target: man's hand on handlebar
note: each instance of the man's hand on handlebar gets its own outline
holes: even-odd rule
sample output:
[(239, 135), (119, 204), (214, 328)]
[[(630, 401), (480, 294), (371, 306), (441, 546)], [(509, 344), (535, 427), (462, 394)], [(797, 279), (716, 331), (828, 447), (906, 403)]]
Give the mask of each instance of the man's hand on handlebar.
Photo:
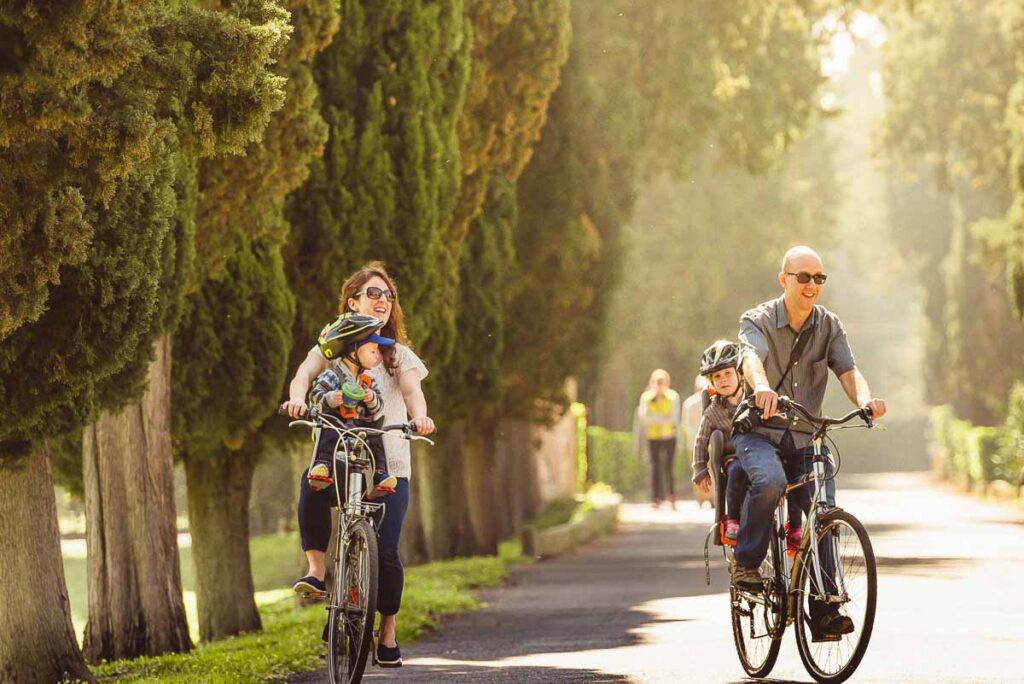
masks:
[(427, 435), (433, 433), (435, 429), (435, 425), (432, 419), (427, 416), (421, 416), (423, 417), (414, 418), (410, 421), (415, 427), (417, 434), (422, 435)]
[(779, 396), (775, 391), (768, 387), (755, 388), (755, 403), (762, 412), (762, 419), (768, 419), (773, 417), (779, 413), (779, 403), (778, 405)]
[(304, 402), (299, 401), (287, 400), (279, 407), (279, 412), (287, 415), (292, 418), (300, 418), (306, 415), (307, 411), (307, 408)]
[(887, 410), (886, 404), (883, 399), (874, 398), (865, 403), (861, 408), (867, 409), (871, 414), (872, 419), (876, 420), (884, 416)]
[(710, 493), (711, 487), (711, 479), (709, 475), (705, 475), (701, 480), (697, 482), (697, 486), (700, 492), (704, 494)]

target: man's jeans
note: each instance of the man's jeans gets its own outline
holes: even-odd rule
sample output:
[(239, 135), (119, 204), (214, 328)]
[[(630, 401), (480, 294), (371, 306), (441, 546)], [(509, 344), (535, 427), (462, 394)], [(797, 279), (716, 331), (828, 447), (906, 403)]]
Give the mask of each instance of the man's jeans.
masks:
[[(803, 449), (795, 449), (790, 433), (786, 433), (778, 446), (762, 435), (754, 433), (733, 436), (733, 442), (738, 458), (750, 481), (750, 486), (744, 501), (735, 553), (736, 563), (749, 568), (758, 568), (766, 557), (772, 525), (773, 513), (788, 481), (810, 471), (813, 464), (813, 447), (809, 446)], [(826, 498), (829, 505), (835, 505), (835, 489), (831, 464), (826, 461)], [(800, 507), (807, 514), (810, 504), (811, 489), (809, 485), (798, 490)], [(828, 454), (827, 447), (823, 447), (823, 453)], [(812, 530), (805, 530), (805, 534), (811, 534)], [(831, 564), (826, 561), (826, 568)]]

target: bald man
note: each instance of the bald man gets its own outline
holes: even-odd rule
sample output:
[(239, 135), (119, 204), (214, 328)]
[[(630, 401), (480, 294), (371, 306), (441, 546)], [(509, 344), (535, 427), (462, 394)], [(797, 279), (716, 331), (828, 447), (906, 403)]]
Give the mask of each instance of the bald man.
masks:
[[(830, 368), (837, 377), (845, 393), (856, 406), (869, 408), (877, 419), (886, 413), (885, 401), (873, 397), (866, 380), (858, 370), (840, 318), (816, 302), (827, 279), (820, 256), (808, 246), (796, 246), (785, 252), (778, 278), (783, 294), (744, 313), (740, 321), (739, 341), (744, 345), (743, 374), (753, 390), (756, 403), (762, 412), (763, 424), (746, 433), (734, 435), (734, 447), (751, 483), (743, 507), (736, 547), (733, 583), (744, 590), (755, 591), (762, 589), (759, 568), (767, 553), (772, 514), (788, 482), (811, 470), (813, 453), (811, 438), (814, 427), (795, 416), (779, 417), (778, 394), (787, 395), (819, 417)], [(851, 633), (853, 622), (833, 605), (811, 604), (811, 627), (816, 636)], [(826, 490), (828, 504), (835, 505), (835, 491), (828, 463)], [(806, 487), (799, 489), (803, 511), (808, 511), (810, 494)]]

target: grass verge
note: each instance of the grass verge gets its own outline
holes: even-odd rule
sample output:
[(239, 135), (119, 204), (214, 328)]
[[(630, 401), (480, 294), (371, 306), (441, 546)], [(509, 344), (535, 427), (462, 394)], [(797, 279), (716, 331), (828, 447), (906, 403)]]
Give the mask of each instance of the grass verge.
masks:
[[(183, 684), (201, 681), (213, 684), (246, 684), (280, 680), (293, 673), (317, 669), (324, 666), (324, 646), (320, 637), (327, 614), (322, 606), (296, 607), (294, 597), (266, 592), (263, 597), (275, 599), (260, 607), (264, 631), (200, 645), (192, 653), (112, 662), (93, 669), (100, 682), (150, 682), (158, 684)], [(517, 541), (503, 543), (498, 556), (476, 557), (439, 561), (407, 569), (402, 609), (399, 615), (398, 640), (404, 643), (413, 641), (435, 626), (441, 614), (476, 609), (480, 602), (469, 592), (476, 588), (496, 585), (504, 578), (510, 564), (524, 561)]]

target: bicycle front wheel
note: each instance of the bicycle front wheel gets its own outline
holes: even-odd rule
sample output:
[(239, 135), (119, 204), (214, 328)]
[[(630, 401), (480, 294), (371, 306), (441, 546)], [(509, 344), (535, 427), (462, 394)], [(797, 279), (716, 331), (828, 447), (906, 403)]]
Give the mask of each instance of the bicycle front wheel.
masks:
[(781, 638), (786, 625), (786, 595), (781, 554), (777, 538), (773, 538), (767, 555), (760, 568), (765, 588), (762, 593), (754, 594), (730, 587), (731, 618), (735, 647), (741, 664), (749, 676), (757, 678), (767, 677), (777, 660), (781, 645)]
[(340, 558), (339, 570), (336, 574), (336, 587), (331, 606), (328, 645), (328, 671), (332, 684), (354, 684), (361, 681), (372, 640), (372, 633), (375, 619), (378, 584), (378, 550), (376, 534), (369, 520), (361, 519), (350, 525), (346, 542)]
[[(831, 684), (845, 681), (854, 673), (865, 653), (871, 636), (876, 609), (877, 575), (875, 559), (869, 537), (862, 523), (849, 513), (837, 509), (826, 513), (815, 527), (815, 538), (818, 544), (822, 585), (818, 588), (815, 573), (816, 564), (809, 548), (797, 582), (799, 600), (796, 615), (796, 635), (800, 656), (809, 674), (817, 681)], [(852, 621), (852, 631), (814, 634), (812, 630), (812, 618), (824, 610), (836, 612)]]

